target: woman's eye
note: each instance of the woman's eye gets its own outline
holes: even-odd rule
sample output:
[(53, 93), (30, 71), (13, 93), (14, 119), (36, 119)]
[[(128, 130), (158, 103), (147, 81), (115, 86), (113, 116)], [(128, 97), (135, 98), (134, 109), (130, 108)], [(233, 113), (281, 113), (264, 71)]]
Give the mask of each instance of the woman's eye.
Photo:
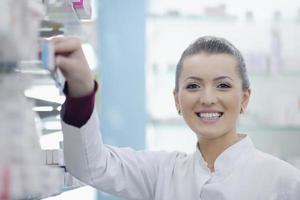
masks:
[(201, 87), (199, 85), (195, 84), (189, 84), (189, 86), (188, 84), (186, 88), (189, 89), (195, 89)]
[(222, 88), (223, 89), (230, 88), (232, 87), (228, 84), (222, 83), (218, 85), (217, 88)]

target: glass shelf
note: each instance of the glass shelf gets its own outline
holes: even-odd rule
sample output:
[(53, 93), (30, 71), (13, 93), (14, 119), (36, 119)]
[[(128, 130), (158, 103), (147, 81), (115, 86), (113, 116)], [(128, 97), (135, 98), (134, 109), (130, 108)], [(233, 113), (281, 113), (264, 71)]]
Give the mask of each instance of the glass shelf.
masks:
[(46, 12), (46, 16), (42, 24), (42, 28), (52, 28), (53, 32), (57, 31), (57, 34), (72, 35), (82, 35), (81, 23), (80, 20), (77, 15), (75, 10), (74, 10), (72, 2), (68, 0), (65, 0), (61, 1), (49, 1), (45, 2)]

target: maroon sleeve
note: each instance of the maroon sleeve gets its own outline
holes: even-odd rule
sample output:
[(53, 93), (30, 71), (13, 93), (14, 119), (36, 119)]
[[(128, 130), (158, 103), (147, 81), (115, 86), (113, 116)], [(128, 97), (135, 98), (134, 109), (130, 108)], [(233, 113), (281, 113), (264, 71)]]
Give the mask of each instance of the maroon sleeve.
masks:
[(98, 85), (96, 81), (95, 82), (94, 91), (90, 94), (86, 96), (80, 97), (76, 97), (76, 98), (68, 96), (68, 86), (67, 81), (64, 88), (64, 92), (66, 96), (66, 100), (62, 106), (61, 115), (62, 120), (66, 123), (68, 124), (79, 128), (85, 124), (89, 119), (93, 111), (95, 103), (95, 97), (98, 87)]

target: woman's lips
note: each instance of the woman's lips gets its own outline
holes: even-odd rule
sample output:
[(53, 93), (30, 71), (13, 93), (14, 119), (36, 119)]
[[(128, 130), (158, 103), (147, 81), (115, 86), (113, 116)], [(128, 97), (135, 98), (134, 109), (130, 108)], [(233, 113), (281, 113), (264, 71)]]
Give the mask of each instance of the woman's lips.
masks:
[(223, 115), (225, 113), (221, 112), (197, 112), (196, 114), (200, 119), (203, 123), (210, 124), (216, 123)]

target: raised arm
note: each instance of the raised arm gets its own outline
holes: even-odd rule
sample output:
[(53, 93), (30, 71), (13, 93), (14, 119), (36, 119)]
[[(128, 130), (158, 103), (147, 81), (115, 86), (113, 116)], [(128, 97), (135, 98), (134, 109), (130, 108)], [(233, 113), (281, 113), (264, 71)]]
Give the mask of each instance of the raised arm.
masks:
[[(128, 148), (119, 148), (106, 145), (103, 144), (99, 127), (98, 115), (93, 105), (94, 96), (95, 92), (94, 81), (87, 63), (81, 48), (80, 40), (75, 38), (57, 38), (53, 40), (55, 45), (56, 55), (56, 64), (62, 71), (66, 79), (68, 92), (67, 99), (64, 105), (62, 126), (64, 141), (64, 151), (66, 167), (71, 174), (87, 184), (92, 186), (98, 189), (126, 199), (154, 199), (156, 182), (159, 172), (159, 168), (161, 161), (165, 159), (166, 154), (157, 152), (135, 151)], [(77, 126), (73, 116), (80, 119), (81, 115), (86, 115), (82, 113), (87, 113), (88, 117), (87, 121)], [(85, 112), (84, 108), (92, 110)]]

